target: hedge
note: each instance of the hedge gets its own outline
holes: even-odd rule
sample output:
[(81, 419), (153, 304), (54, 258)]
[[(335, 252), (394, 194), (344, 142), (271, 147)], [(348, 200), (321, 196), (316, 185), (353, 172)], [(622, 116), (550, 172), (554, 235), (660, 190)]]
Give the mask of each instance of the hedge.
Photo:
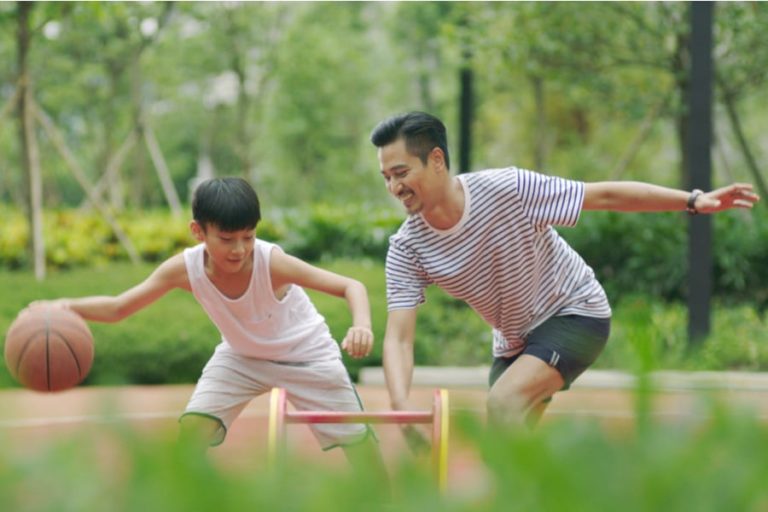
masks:
[[(639, 214), (632, 213), (584, 212), (576, 228), (559, 228), (560, 233), (592, 267), (614, 302), (629, 294), (641, 293), (667, 300), (684, 300), (687, 295), (687, 215), (679, 213)], [(279, 243), (289, 252), (309, 261), (320, 261), (341, 258), (371, 258), (377, 261), (384, 261), (389, 238), (403, 220), (403, 214), (396, 210), (373, 208), (367, 205), (336, 205), (318, 204), (306, 209), (278, 211), (259, 225), (257, 235), (261, 238)], [(768, 304), (768, 216), (762, 204), (750, 212), (736, 211), (713, 215), (714, 295), (730, 304), (750, 302), (763, 311)], [(46, 261), (51, 268), (69, 268), (98, 265), (127, 259), (127, 255), (105, 222), (97, 214), (73, 210), (45, 212)], [(187, 218), (176, 218), (163, 211), (125, 212), (117, 217), (144, 260), (154, 262), (169, 256), (194, 242), (188, 233)], [(0, 206), (3, 223), (0, 233), (0, 269), (28, 269), (30, 265), (26, 249), (29, 237), (24, 217), (20, 212)]]

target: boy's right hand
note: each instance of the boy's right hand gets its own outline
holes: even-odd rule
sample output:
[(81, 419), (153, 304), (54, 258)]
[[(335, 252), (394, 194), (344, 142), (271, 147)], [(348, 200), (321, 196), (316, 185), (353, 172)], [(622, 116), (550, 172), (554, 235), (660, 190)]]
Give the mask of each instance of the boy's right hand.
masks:
[(56, 299), (52, 300), (37, 300), (29, 303), (28, 307), (30, 308), (45, 307), (67, 309), (70, 307), (69, 300), (65, 299)]

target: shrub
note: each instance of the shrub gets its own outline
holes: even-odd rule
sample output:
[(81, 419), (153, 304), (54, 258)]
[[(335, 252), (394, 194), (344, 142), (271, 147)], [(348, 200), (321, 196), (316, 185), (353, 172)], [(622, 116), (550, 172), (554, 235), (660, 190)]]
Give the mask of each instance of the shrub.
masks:
[[(584, 212), (576, 229), (560, 228), (559, 232), (595, 271), (612, 302), (616, 303), (633, 294), (644, 294), (670, 301), (682, 301), (687, 297), (688, 251), (687, 216), (682, 214), (636, 214), (605, 212)], [(718, 299), (732, 303), (752, 302), (760, 309), (768, 308), (768, 267), (764, 263), (768, 248), (768, 217), (763, 207), (758, 207), (752, 212), (726, 212), (713, 216), (713, 293)]]

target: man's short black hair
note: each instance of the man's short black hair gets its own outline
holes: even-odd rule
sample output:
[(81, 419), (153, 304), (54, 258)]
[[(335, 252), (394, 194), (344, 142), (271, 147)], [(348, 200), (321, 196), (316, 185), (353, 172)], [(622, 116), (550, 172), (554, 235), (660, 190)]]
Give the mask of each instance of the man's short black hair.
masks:
[(394, 142), (400, 138), (404, 139), (407, 151), (411, 154), (420, 158), (423, 164), (426, 164), (430, 152), (437, 146), (443, 151), (446, 168), (450, 169), (449, 155), (448, 151), (446, 129), (441, 120), (425, 112), (414, 111), (409, 113), (395, 115), (381, 122), (371, 133), (371, 141), (375, 146), (380, 148)]
[(227, 177), (210, 179), (203, 182), (195, 189), (192, 202), (193, 219), (205, 229), (210, 224), (215, 226), (224, 231), (237, 231), (245, 229), (254, 229), (261, 218), (259, 199), (255, 191), (246, 180), (236, 177)]

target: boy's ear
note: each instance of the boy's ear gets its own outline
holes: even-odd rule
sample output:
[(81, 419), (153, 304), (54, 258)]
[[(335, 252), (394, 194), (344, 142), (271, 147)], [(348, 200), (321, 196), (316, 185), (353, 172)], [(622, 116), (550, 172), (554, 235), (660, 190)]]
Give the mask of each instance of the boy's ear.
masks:
[(202, 242), (204, 239), (204, 232), (202, 226), (196, 221), (192, 220), (190, 223), (190, 230), (192, 234), (195, 239)]

